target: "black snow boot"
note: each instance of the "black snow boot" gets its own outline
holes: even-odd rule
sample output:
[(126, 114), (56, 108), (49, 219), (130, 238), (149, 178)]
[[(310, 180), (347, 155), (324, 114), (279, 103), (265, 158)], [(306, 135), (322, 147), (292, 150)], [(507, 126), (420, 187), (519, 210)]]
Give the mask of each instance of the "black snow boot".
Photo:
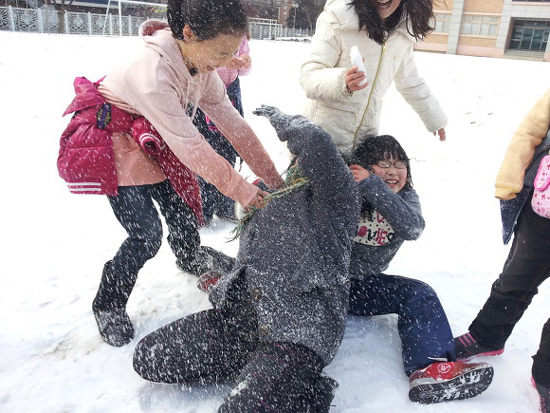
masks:
[(236, 385), (230, 392), (219, 409), (218, 413), (250, 412), (265, 413), (279, 412), (284, 413), (328, 412), (328, 410), (312, 409), (310, 398), (314, 397), (312, 387), (320, 374), (324, 364), (314, 352), (305, 346), (286, 342), (284, 343), (263, 343), (259, 346), (241, 371)]
[(130, 319), (125, 309), (126, 304), (135, 284), (137, 277), (119, 276), (112, 273), (111, 268), (111, 260), (105, 264), (99, 288), (92, 305), (92, 309), (97, 323), (100, 335), (105, 342), (116, 347), (120, 347), (129, 343), (134, 337), (134, 328)]
[(325, 413), (329, 412), (332, 400), (334, 399), (336, 390), (339, 385), (337, 381), (327, 376), (320, 376), (315, 379), (310, 391), (309, 397), (306, 398), (308, 408), (307, 413)]
[(235, 262), (235, 258), (229, 256), (219, 251), (207, 246), (201, 246), (195, 255), (189, 259), (178, 259), (176, 263), (178, 269), (184, 272), (199, 276), (208, 272), (217, 272), (223, 274), (231, 271)]

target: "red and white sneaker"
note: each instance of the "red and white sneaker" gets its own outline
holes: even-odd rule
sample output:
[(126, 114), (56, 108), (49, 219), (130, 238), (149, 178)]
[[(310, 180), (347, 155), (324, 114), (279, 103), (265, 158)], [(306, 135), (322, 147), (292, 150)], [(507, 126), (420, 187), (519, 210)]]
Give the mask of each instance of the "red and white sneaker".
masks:
[(493, 376), (493, 367), (487, 363), (481, 362), (476, 363), (457, 361), (455, 362), (435, 362), (425, 367), (414, 372), (410, 377), (410, 386), (409, 397), (411, 401), (426, 404), (437, 403), (447, 401), (467, 399), (475, 397), (485, 391), (491, 383)]

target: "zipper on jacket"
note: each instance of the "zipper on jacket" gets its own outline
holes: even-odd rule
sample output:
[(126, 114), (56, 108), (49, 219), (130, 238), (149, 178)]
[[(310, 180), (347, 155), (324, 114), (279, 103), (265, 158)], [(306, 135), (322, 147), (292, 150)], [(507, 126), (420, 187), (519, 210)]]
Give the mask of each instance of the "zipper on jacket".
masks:
[(372, 84), (367, 103), (367, 105), (356, 130), (354, 135), (354, 139), (352, 149), (352, 153), (355, 151), (357, 142), (359, 129), (360, 129), (365, 117), (370, 105), (372, 94), (378, 78), (382, 62), (383, 56), (386, 50), (386, 41), (384, 41), (382, 45), (379, 62), (373, 83)]

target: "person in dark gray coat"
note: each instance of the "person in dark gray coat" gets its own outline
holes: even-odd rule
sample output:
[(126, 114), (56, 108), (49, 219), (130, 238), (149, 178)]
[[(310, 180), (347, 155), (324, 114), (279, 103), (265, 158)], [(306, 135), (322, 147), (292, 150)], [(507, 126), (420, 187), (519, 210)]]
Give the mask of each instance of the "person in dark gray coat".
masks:
[(334, 357), (343, 337), (349, 297), (349, 267), (353, 237), (359, 215), (358, 186), (330, 137), (323, 129), (300, 116), (289, 116), (272, 107), (263, 106), (253, 113), (267, 117), (294, 157), (294, 161), (287, 175), (287, 185), (282, 189), (265, 197), (260, 210), (250, 212), (240, 234), (240, 246), (233, 271), (222, 278), (209, 294), (214, 308), (178, 320), (146, 336), (138, 343), (134, 356), (134, 369), (144, 378), (151, 381), (169, 383), (209, 383), (232, 380), (236, 383), (220, 407), (219, 412), (277, 411), (282, 412), (325, 412), (329, 410), (336, 382), (320, 373)]

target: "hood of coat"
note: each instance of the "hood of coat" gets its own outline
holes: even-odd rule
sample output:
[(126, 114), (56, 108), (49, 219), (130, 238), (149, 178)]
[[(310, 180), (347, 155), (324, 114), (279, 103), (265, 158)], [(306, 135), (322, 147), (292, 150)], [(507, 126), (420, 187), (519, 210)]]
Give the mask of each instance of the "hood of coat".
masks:
[[(331, 22), (335, 28), (336, 26), (341, 30), (350, 30), (359, 31), (359, 19), (353, 8), (350, 4), (349, 0), (327, 0), (323, 11), (330, 15), (335, 19)], [(393, 32), (400, 34), (413, 43), (417, 43), (416, 39), (411, 35), (407, 29), (407, 19), (404, 17)]]
[(154, 50), (163, 58), (168, 62), (170, 66), (177, 68), (183, 73), (185, 77), (191, 77), (183, 61), (180, 48), (179, 47), (177, 41), (173, 36), (172, 32), (167, 22), (154, 19), (150, 19), (142, 23), (139, 28), (139, 36), (146, 44), (150, 48)]

